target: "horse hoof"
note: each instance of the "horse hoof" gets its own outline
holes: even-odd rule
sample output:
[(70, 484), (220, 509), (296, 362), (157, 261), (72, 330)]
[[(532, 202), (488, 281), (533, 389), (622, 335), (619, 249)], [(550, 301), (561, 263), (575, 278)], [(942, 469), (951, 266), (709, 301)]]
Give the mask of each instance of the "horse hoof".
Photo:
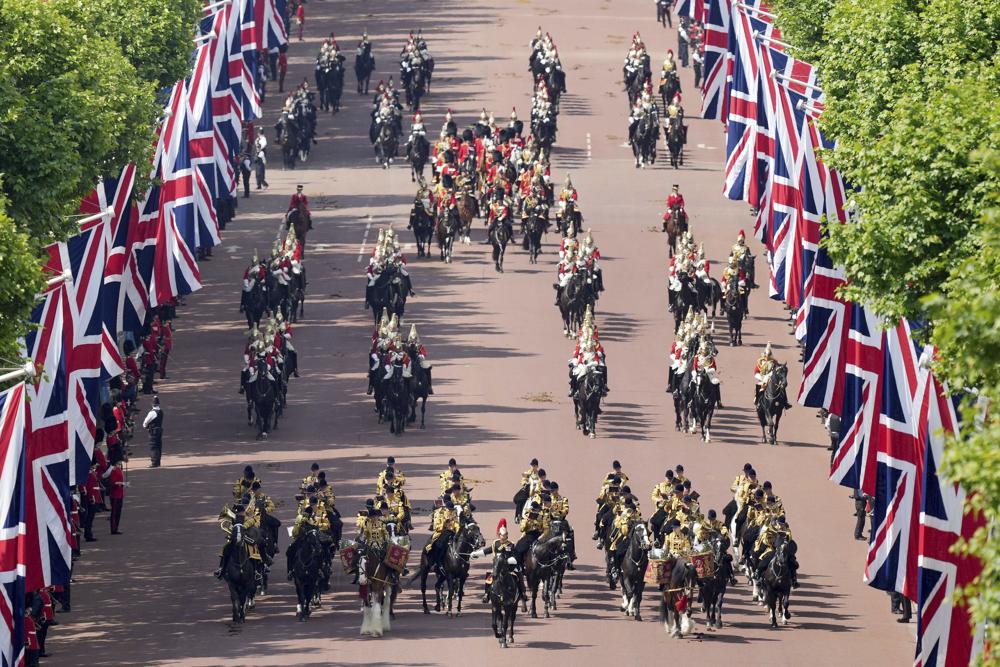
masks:
[(643, 621), (642, 620), (641, 614), (637, 612), (634, 617), (634, 620), (639, 622)]
[(533, 611), (531, 614), (531, 618), (533, 618), (537, 619), (538, 617), (537, 613)]

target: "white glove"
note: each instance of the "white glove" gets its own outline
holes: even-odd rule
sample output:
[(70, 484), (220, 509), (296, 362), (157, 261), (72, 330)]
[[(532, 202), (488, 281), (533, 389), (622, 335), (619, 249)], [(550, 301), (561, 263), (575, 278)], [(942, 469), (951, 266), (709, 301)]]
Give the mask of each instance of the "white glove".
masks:
[(484, 548), (475, 551), (471, 553), (471, 558), (476, 559), (477, 559), (484, 556), (485, 554), (485, 550)]
[(517, 565), (517, 559), (513, 557), (509, 557), (507, 560), (508, 565), (514, 566)]

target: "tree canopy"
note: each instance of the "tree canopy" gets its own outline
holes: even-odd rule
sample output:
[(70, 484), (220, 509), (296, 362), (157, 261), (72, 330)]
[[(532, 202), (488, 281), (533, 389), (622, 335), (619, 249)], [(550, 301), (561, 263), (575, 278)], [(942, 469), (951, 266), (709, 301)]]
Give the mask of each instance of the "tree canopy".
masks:
[(151, 153), (155, 127), (161, 110), (156, 93), (188, 73), (194, 32), (201, 11), (200, 0), (157, 2), (150, 0), (5, 0), (0, 3), (0, 128), (0, 192), (6, 212), (0, 219), (0, 255), (4, 260), (4, 279), (0, 289), (0, 349), (9, 360), (31, 310), (38, 281), (28, 278), (32, 271), (40, 278), (40, 251), (43, 246), (66, 238), (77, 231), (72, 216), (101, 175), (116, 175), (126, 163), (146, 164)]

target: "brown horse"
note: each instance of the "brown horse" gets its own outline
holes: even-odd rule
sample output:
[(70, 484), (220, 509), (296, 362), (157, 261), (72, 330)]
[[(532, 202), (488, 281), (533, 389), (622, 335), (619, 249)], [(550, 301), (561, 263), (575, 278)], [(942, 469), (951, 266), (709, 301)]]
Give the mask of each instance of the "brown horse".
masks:
[(476, 202), (469, 190), (463, 188), (457, 197), (457, 203), (458, 211), (461, 223), (459, 231), (459, 235), (461, 242), (467, 245), (471, 243), (471, 230), (476, 208)]
[(669, 249), (668, 256), (673, 257), (677, 240), (681, 234), (688, 230), (688, 220), (686, 212), (681, 209), (679, 205), (675, 205), (664, 219), (662, 225), (662, 230), (668, 234), (668, 239)]
[(312, 228), (311, 215), (303, 202), (299, 201), (296, 207), (287, 214), (285, 222), (285, 229), (294, 228), (296, 240), (300, 243), (301, 251), (301, 258), (305, 257), (306, 233)]

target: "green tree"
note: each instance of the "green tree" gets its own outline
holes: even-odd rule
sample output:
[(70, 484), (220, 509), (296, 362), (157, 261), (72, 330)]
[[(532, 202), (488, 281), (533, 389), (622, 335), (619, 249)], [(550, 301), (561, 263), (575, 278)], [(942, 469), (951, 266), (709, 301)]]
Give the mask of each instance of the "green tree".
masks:
[(43, 277), (39, 269), (41, 261), (28, 236), (17, 227), (6, 211), (7, 200), (0, 192), (0, 261), (4, 275), (0, 283), (0, 366), (10, 366), (19, 359), (17, 339), (27, 331), (35, 296), (43, 287)]
[(87, 26), (91, 32), (119, 45), (123, 54), (132, 63), (141, 79), (155, 84), (158, 89), (167, 88), (190, 73), (193, 29), (200, 16), (203, 4), (200, 0), (172, 0), (168, 2), (155, 2), (151, 0), (49, 0), (55, 9), (72, 20), (74, 24)]
[(81, 198), (92, 188), (98, 175), (117, 172), (127, 161), (143, 162), (151, 150), (154, 123), (158, 113), (154, 85), (141, 79), (115, 43), (90, 34), (85, 26), (72, 23), (49, 3), (32, 0), (5, 0), (0, 6), (0, 45), (5, 58), (0, 63), (0, 172), (5, 173), (4, 192), (8, 195), (10, 215), (39, 244), (63, 239), (73, 231), (73, 223), (65, 217), (74, 213)]

